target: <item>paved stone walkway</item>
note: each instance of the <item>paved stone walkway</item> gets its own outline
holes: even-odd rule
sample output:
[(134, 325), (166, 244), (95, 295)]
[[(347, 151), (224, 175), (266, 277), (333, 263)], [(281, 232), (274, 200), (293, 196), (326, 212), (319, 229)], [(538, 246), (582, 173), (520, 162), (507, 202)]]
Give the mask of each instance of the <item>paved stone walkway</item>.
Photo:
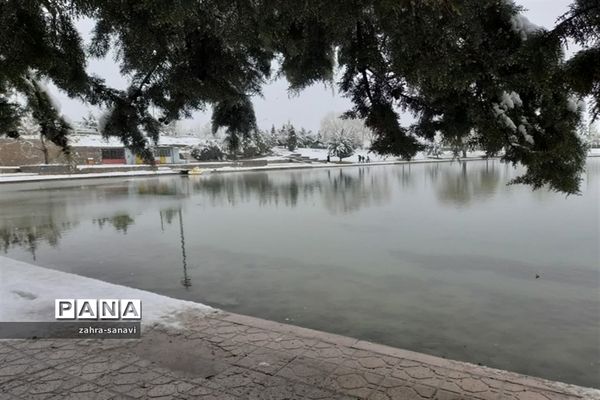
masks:
[(462, 399), (560, 400), (577, 399), (600, 399), (600, 391), (552, 382), (511, 373), (433, 357), (330, 334), (217, 311), (205, 317), (182, 315), (183, 328), (168, 328), (156, 326), (144, 329), (141, 340), (0, 340), (0, 399), (254, 399), (437, 399), (441, 400)]

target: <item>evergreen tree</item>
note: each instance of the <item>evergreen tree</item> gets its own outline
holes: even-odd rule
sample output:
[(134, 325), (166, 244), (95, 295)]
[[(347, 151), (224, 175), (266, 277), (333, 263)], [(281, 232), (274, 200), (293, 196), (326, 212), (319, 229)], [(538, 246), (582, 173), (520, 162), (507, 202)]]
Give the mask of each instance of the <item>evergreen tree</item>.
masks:
[(199, 145), (194, 147), (191, 152), (191, 156), (195, 159), (199, 161), (222, 161), (225, 157), (225, 153), (222, 149), (220, 144), (216, 140), (211, 140)]
[(596, 0), (576, 0), (570, 5), (569, 12), (561, 17), (558, 24), (549, 34), (550, 38), (557, 37), (564, 41), (571, 39), (583, 48), (574, 57), (568, 60), (564, 68), (569, 85), (580, 97), (591, 96), (593, 101), (592, 114), (592, 119), (596, 120), (600, 115), (600, 3)]
[[(411, 159), (422, 147), (420, 139), (431, 140), (436, 132), (458, 140), (474, 131), (476, 143), (490, 155), (503, 151), (503, 160), (524, 165), (527, 172), (516, 181), (570, 193), (577, 192), (586, 151), (576, 133), (582, 110), (573, 104), (588, 94), (594, 98), (593, 115), (598, 116), (600, 95), (599, 4), (598, 0), (574, 0), (569, 12), (551, 32), (535, 26), (519, 14), (520, 9), (510, 0), (388, 1), (369, 0), (359, 3), (342, 0), (333, 7), (325, 0), (277, 1), (176, 0), (171, 2), (140, 0), (133, 5), (119, 0), (7, 0), (0, 2), (0, 133), (17, 137), (19, 119), (34, 106), (32, 82), (48, 79), (69, 95), (109, 109), (101, 125), (103, 135), (119, 137), (129, 148), (151, 159), (148, 144), (158, 139), (161, 126), (213, 106), (213, 130), (225, 128), (231, 148), (238, 148), (242, 139), (257, 129), (251, 97), (260, 94), (262, 85), (272, 76), (272, 60), (281, 59), (280, 73), (290, 82), (290, 90), (298, 91), (318, 81), (332, 82), (335, 64), (344, 72), (338, 88), (354, 102), (347, 116), (363, 119), (374, 135), (372, 150)], [(112, 46), (117, 46), (121, 71), (131, 79), (126, 90), (110, 89), (101, 78), (86, 74), (86, 61), (91, 57), (105, 57)], [(44, 130), (44, 137), (66, 148), (69, 130), (56, 112), (53, 118), (39, 116), (53, 128)], [(79, 18), (92, 18), (96, 23), (91, 48), (86, 52), (73, 22)], [(571, 38), (583, 47), (572, 59), (564, 61), (564, 42)], [(410, 127), (401, 124), (399, 110), (411, 111), (418, 119)], [(17, 98), (28, 98), (27, 104), (20, 104)], [(157, 118), (148, 110), (157, 109)]]
[(81, 125), (84, 128), (96, 131), (98, 130), (98, 121), (95, 115), (91, 112), (90, 111), (87, 115), (82, 118)]
[(174, 137), (180, 136), (181, 132), (181, 128), (177, 120), (174, 120), (167, 124), (162, 124), (161, 127), (160, 131), (162, 135)]
[(439, 159), (441, 156), (443, 152), (442, 145), (442, 140), (443, 140), (440, 133), (438, 132), (433, 139), (430, 144), (426, 145), (425, 149), (428, 155), (431, 157)]
[(27, 104), (33, 119), (39, 125), (39, 137), (41, 148), (44, 158), (44, 164), (49, 164), (49, 149), (46, 141), (50, 141), (61, 146), (66, 154), (69, 155), (69, 149), (67, 141), (68, 136), (72, 128), (60, 114), (58, 104), (53, 100), (46, 87), (40, 82), (32, 78), (26, 82), (28, 85), (24, 92), (27, 97)]
[(256, 121), (250, 100), (244, 97), (233, 100), (226, 100), (219, 103), (214, 107), (212, 118), (212, 126), (214, 135), (220, 127), (226, 127), (226, 141), (228, 149), (235, 159), (238, 151), (241, 149), (242, 140), (249, 137), (252, 132), (256, 130)]
[(313, 147), (316, 148), (322, 149), (327, 148), (327, 146), (322, 134), (321, 131), (318, 131), (313, 144)]
[(271, 146), (277, 146), (278, 144), (278, 139), (277, 132), (274, 125), (272, 125), (269, 135), (270, 135), (270, 140)]
[[(37, 150), (41, 152), (43, 156), (44, 160), (44, 164), (48, 164), (50, 160), (49, 159), (49, 151), (48, 146), (45, 139), (41, 133), (41, 129), (40, 125), (33, 117), (31, 113), (28, 113), (21, 118), (18, 130), (19, 134), (19, 139), (22, 140), (27, 136), (26, 142), (31, 145), (32, 148)], [(36, 136), (39, 141), (39, 145), (37, 142), (30, 140), (35, 138)]]
[(40, 126), (30, 113), (28, 113), (21, 118), (19, 122), (20, 122), (18, 130), (20, 138), (24, 137), (23, 136), (31, 138), (40, 134)]
[(298, 146), (298, 137), (296, 133), (295, 128), (290, 124), (289, 123), (287, 130), (287, 139), (286, 144), (289, 151), (294, 151)]
[(242, 155), (247, 158), (252, 157), (258, 157), (263, 156), (269, 153), (271, 149), (270, 141), (266, 133), (259, 130), (257, 130), (249, 136), (245, 137), (242, 141)]
[(328, 154), (334, 156), (339, 157), (340, 163), (344, 157), (345, 158), (352, 156), (356, 147), (356, 144), (354, 138), (342, 129), (342, 130), (334, 134), (329, 141), (328, 146)]

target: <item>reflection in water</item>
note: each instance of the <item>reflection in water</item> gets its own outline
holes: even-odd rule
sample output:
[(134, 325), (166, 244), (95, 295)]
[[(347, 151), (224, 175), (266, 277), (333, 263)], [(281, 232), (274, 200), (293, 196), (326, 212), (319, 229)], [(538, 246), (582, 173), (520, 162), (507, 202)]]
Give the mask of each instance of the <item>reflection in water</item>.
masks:
[(168, 225), (171, 225), (173, 220), (174, 216), (181, 213), (181, 208), (168, 208), (159, 211), (160, 218), (161, 224), (161, 230), (164, 231), (164, 222), (166, 221)]
[(590, 160), (582, 186), (583, 196), (568, 196), (505, 184), (521, 172), (495, 161), (483, 161), (242, 173), (77, 182), (39, 184), (47, 189), (20, 191), (3, 185), (0, 195), (0, 244), (7, 255), (30, 262), (33, 255), (39, 264), (98, 279), (216, 306), (229, 311), (282, 321), (288, 318), (300, 325), (419, 351), (585, 385), (600, 385), (594, 371), (599, 356), (597, 343), (600, 306), (598, 295), (598, 181), (600, 159)]
[(415, 183), (414, 180), (414, 174), (411, 173), (412, 169), (412, 164), (403, 164), (394, 170), (396, 180), (400, 183), (400, 187), (404, 190), (408, 190), (413, 187)]
[(135, 192), (140, 195), (165, 196), (173, 196), (184, 197), (189, 195), (189, 186), (187, 180), (177, 179), (179, 180), (157, 181), (138, 182)]
[(0, 202), (0, 245), (5, 254), (12, 248), (18, 247), (24, 249), (31, 254), (32, 258), (36, 260), (36, 252), (41, 244), (46, 244), (52, 247), (57, 247), (64, 232), (78, 226), (79, 221), (69, 217), (64, 203), (59, 201), (50, 193), (45, 193), (41, 195), (39, 203), (35, 203), (32, 207), (28, 208), (29, 199), (25, 199), (18, 193), (5, 191)]
[(440, 201), (444, 203), (465, 206), (475, 201), (479, 202), (490, 197), (496, 193), (502, 179), (497, 163), (486, 160), (484, 167), (479, 166), (474, 171), (468, 170), (468, 163), (464, 161), (459, 161), (460, 169), (455, 169), (443, 168), (443, 172), (440, 173), (440, 164), (435, 164), (430, 170), (436, 171), (430, 175), (437, 188), (437, 196)]
[(178, 216), (179, 228), (179, 238), (180, 242), (183, 276), (181, 280), (181, 284), (188, 290), (192, 285), (191, 279), (188, 272), (187, 257), (185, 236), (184, 229), (184, 222), (182, 214), (182, 210), (179, 206), (179, 208), (169, 208), (159, 211), (161, 227), (161, 231), (164, 232), (165, 231), (164, 222), (168, 223), (166, 224), (171, 225), (176, 214)]
[[(433, 163), (422, 165), (405, 164), (384, 170), (377, 167), (335, 168), (318, 171), (257, 172), (242, 174), (215, 174), (199, 177), (138, 180), (132, 179), (125, 185), (113, 183), (89, 187), (85, 192), (77, 191), (76, 199), (66, 198), (60, 201), (51, 197), (42, 199), (37, 205), (42, 207), (35, 216), (23, 215), (18, 219), (0, 220), (0, 236), (5, 254), (12, 245), (27, 248), (33, 254), (40, 241), (56, 247), (62, 234), (79, 223), (66, 216), (66, 211), (72, 201), (77, 202), (82, 196), (92, 203), (137, 198), (134, 196), (164, 196), (171, 199), (185, 199), (196, 197), (207, 200), (210, 206), (236, 205), (256, 201), (260, 207), (297, 207), (299, 203), (311, 204), (318, 199), (332, 215), (358, 212), (361, 208), (386, 205), (392, 199), (392, 178), (398, 182), (402, 192), (410, 192), (419, 184), (418, 175), (423, 175), (425, 185), (434, 187), (436, 196), (442, 204), (464, 207), (476, 202), (480, 203), (499, 195), (507, 195), (506, 186), (510, 176), (515, 175), (514, 170), (511, 166), (488, 160), (480, 162)], [(118, 232), (126, 234), (135, 221), (129, 213), (120, 213), (110, 216), (103, 215), (90, 220), (101, 229), (108, 223)], [(164, 222), (170, 225), (176, 216), (181, 216), (181, 207), (171, 207), (160, 210), (161, 231), (164, 231)], [(587, 186), (599, 173), (600, 163), (589, 163), (582, 186)], [(548, 192), (539, 190), (531, 192), (538, 202), (544, 202), (548, 197)], [(7, 210), (16, 205), (10, 204)]]
[(186, 255), (185, 240), (183, 222), (182, 214), (180, 208), (178, 211), (180, 231), (181, 248), (182, 254), (183, 277), (181, 281), (183, 286), (187, 289), (192, 286), (190, 277), (188, 276), (187, 263), (187, 257)]
[(116, 231), (125, 234), (127, 234), (128, 227), (135, 223), (134, 219), (130, 216), (126, 214), (120, 214), (112, 217), (108, 217), (93, 219), (92, 222), (98, 225), (99, 228), (102, 229), (106, 223), (110, 223), (114, 227)]
[(328, 181), (321, 183), (319, 187), (324, 204), (327, 210), (334, 214), (342, 213), (343, 214), (354, 212), (364, 207), (377, 206), (384, 204), (390, 200), (391, 194), (387, 174), (379, 174), (371, 168), (367, 167), (359, 167), (356, 173), (351, 174), (343, 169), (328, 171)]
[(279, 206), (296, 207), (300, 200), (304, 203), (310, 203), (317, 199), (321, 198), (326, 208), (333, 213), (347, 213), (357, 211), (362, 207), (384, 204), (390, 200), (390, 189), (388, 183), (388, 174), (383, 174), (369, 167), (329, 169), (325, 171), (290, 171), (286, 175), (267, 173), (236, 174), (228, 176), (223, 174), (213, 174), (192, 182), (194, 194), (205, 194), (209, 197), (211, 205), (220, 205), (227, 204), (231, 206), (255, 200), (262, 206)]
[(33, 260), (36, 260), (36, 250), (41, 242), (45, 243), (52, 247), (57, 247), (60, 239), (63, 232), (76, 226), (79, 224), (69, 222), (55, 223), (51, 220), (45, 223), (37, 223), (21, 221), (17, 226), (8, 227), (0, 225), (0, 236), (1, 240), (0, 244), (5, 255), (11, 247), (16, 246), (26, 249), (32, 256)]

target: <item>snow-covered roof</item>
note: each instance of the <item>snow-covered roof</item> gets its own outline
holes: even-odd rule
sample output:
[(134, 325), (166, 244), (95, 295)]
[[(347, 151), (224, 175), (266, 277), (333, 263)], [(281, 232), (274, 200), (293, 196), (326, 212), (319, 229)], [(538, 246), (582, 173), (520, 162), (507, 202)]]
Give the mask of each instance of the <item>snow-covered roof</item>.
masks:
[[(75, 135), (69, 136), (69, 142), (72, 147), (123, 147), (122, 143), (118, 138), (112, 137), (107, 139), (102, 137), (101, 135), (95, 135)], [(158, 146), (188, 146), (190, 147), (195, 146), (201, 143), (202, 139), (193, 136), (179, 137), (161, 136), (158, 143)]]
[(123, 147), (123, 143), (118, 139), (113, 137), (106, 139), (99, 135), (73, 135), (69, 137), (69, 144), (74, 147)]
[(175, 146), (195, 146), (200, 144), (203, 140), (197, 137), (189, 136), (178, 137), (166, 136), (162, 135), (159, 139), (158, 146), (166, 146), (170, 145)]
[(79, 125), (75, 124), (74, 132), (78, 135), (98, 135), (99, 133), (97, 129), (89, 128)]

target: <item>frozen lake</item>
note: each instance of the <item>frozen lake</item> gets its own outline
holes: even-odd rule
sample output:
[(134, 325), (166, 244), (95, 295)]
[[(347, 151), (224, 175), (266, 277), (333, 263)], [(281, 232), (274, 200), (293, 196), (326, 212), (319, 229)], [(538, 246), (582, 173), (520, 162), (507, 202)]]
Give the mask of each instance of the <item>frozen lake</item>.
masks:
[(589, 159), (580, 197), (505, 185), (519, 171), (495, 161), (220, 174), (186, 177), (165, 177), (0, 185), (0, 245), (7, 256), (48, 267), (207, 304), (226, 310), (379, 342), (402, 348), (587, 386), (600, 387), (600, 256), (599, 251), (600, 158)]

